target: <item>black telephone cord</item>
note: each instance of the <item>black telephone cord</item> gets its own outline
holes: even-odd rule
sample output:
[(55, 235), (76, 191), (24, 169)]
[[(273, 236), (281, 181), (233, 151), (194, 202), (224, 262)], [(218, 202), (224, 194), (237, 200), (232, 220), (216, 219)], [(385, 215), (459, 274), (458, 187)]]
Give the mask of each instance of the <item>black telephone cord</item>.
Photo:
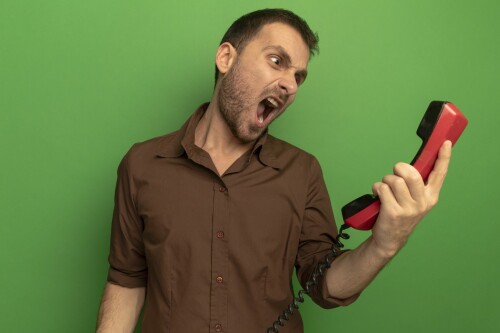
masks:
[(339, 239), (349, 239), (350, 236), (343, 231), (350, 227), (344, 223), (341, 227), (333, 245), (323, 261), (318, 266), (313, 273), (311, 278), (306, 283), (305, 289), (299, 291), (297, 295), (283, 312), (279, 315), (277, 320), (273, 322), (272, 326), (267, 329), (266, 333), (279, 333), (279, 326), (283, 327), (285, 325), (285, 321), (289, 320), (290, 318), (299, 307), (298, 303), (303, 303), (305, 299), (303, 296), (305, 294), (309, 295), (311, 287), (317, 285), (319, 281), (318, 280), (330, 266), (333, 261), (339, 254), (338, 249), (345, 247)]

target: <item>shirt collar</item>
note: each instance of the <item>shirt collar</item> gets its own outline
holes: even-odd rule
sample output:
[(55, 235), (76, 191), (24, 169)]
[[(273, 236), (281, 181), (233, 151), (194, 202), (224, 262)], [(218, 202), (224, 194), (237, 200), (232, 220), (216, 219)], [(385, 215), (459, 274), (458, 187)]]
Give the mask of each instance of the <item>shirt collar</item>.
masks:
[[(199, 148), (194, 144), (195, 130), (199, 122), (210, 103), (203, 103), (183, 125), (179, 130), (163, 137), (159, 143), (159, 148), (157, 152), (158, 157), (168, 158), (179, 157), (186, 153), (189, 154)], [(260, 160), (264, 165), (279, 169), (283, 168), (283, 165), (278, 158), (277, 148), (278, 140), (270, 135), (269, 135), (267, 129), (256, 142), (250, 155), (256, 154)]]
[(159, 144), (159, 148), (157, 152), (157, 157), (180, 157), (194, 146), (194, 136), (196, 127), (202, 116), (208, 106), (208, 103), (203, 103), (183, 125), (179, 130), (163, 137)]
[(269, 135), (267, 129), (266, 129), (265, 133), (258, 139), (253, 149), (253, 153), (256, 153), (260, 161), (265, 165), (273, 168), (280, 169), (284, 166), (280, 159), (278, 159), (277, 148), (277, 140), (273, 136)]

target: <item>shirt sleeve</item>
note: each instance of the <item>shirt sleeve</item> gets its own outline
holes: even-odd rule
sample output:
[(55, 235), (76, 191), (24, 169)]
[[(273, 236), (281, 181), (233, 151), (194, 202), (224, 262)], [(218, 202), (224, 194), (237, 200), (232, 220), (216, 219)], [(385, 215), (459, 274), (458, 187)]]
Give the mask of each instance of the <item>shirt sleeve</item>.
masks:
[(132, 148), (122, 160), (118, 168), (117, 182), (116, 184), (114, 209), (112, 222), (110, 246), (108, 278), (108, 282), (131, 288), (136, 287), (142, 287), (146, 285), (147, 277), (147, 267), (145, 257), (144, 246), (142, 238), (143, 223), (137, 211), (136, 200), (137, 195), (134, 179), (131, 170), (131, 156)]
[[(311, 278), (318, 265), (323, 262), (334, 244), (334, 240), (338, 233), (334, 218), (330, 200), (324, 180), (320, 165), (313, 156), (310, 165), (307, 197), (296, 263), (297, 274), (299, 281), (304, 289), (307, 283)], [(324, 273), (318, 280), (317, 284), (311, 287), (309, 296), (320, 306), (324, 308), (330, 308), (348, 305), (355, 301), (360, 296), (358, 294), (346, 299), (340, 299), (329, 296)], [(346, 252), (336, 248), (340, 254)]]

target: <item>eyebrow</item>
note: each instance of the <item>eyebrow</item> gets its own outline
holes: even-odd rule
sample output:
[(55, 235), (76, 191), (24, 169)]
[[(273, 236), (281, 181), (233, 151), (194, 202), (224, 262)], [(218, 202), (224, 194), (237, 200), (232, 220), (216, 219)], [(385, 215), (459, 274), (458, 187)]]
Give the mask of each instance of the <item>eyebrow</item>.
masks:
[[(291, 66), (292, 60), (290, 55), (289, 54), (282, 46), (278, 45), (269, 45), (271, 46), (267, 46), (262, 50), (267, 50), (272, 49), (276, 50), (283, 59), (288, 66)], [(303, 70), (298, 70), (295, 75), (300, 77), (300, 83), (304, 82), (306, 78), (308, 73), (306, 69), (301, 69)]]

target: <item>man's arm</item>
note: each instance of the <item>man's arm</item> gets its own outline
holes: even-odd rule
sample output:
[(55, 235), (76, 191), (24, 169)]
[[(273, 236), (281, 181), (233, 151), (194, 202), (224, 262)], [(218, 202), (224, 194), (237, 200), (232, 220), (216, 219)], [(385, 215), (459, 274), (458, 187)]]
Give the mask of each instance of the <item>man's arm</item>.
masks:
[(440, 148), (439, 155), (433, 170), (429, 176), (427, 184), (424, 183), (418, 171), (409, 164), (399, 163), (394, 167), (394, 174), (385, 176), (382, 181), (373, 185), (373, 193), (379, 196), (381, 203), (380, 213), (372, 231), (372, 235), (354, 250), (346, 252), (336, 259), (327, 273), (326, 280), (329, 293), (333, 297), (344, 299), (359, 293), (373, 280), (380, 271), (397, 253), (404, 245), (416, 226), (437, 202), (439, 194), (445, 178), (451, 156), (451, 142), (447, 141)]
[(96, 333), (133, 332), (143, 305), (145, 296), (145, 287), (133, 288), (128, 288), (113, 284), (108, 282), (105, 288), (99, 311)]

